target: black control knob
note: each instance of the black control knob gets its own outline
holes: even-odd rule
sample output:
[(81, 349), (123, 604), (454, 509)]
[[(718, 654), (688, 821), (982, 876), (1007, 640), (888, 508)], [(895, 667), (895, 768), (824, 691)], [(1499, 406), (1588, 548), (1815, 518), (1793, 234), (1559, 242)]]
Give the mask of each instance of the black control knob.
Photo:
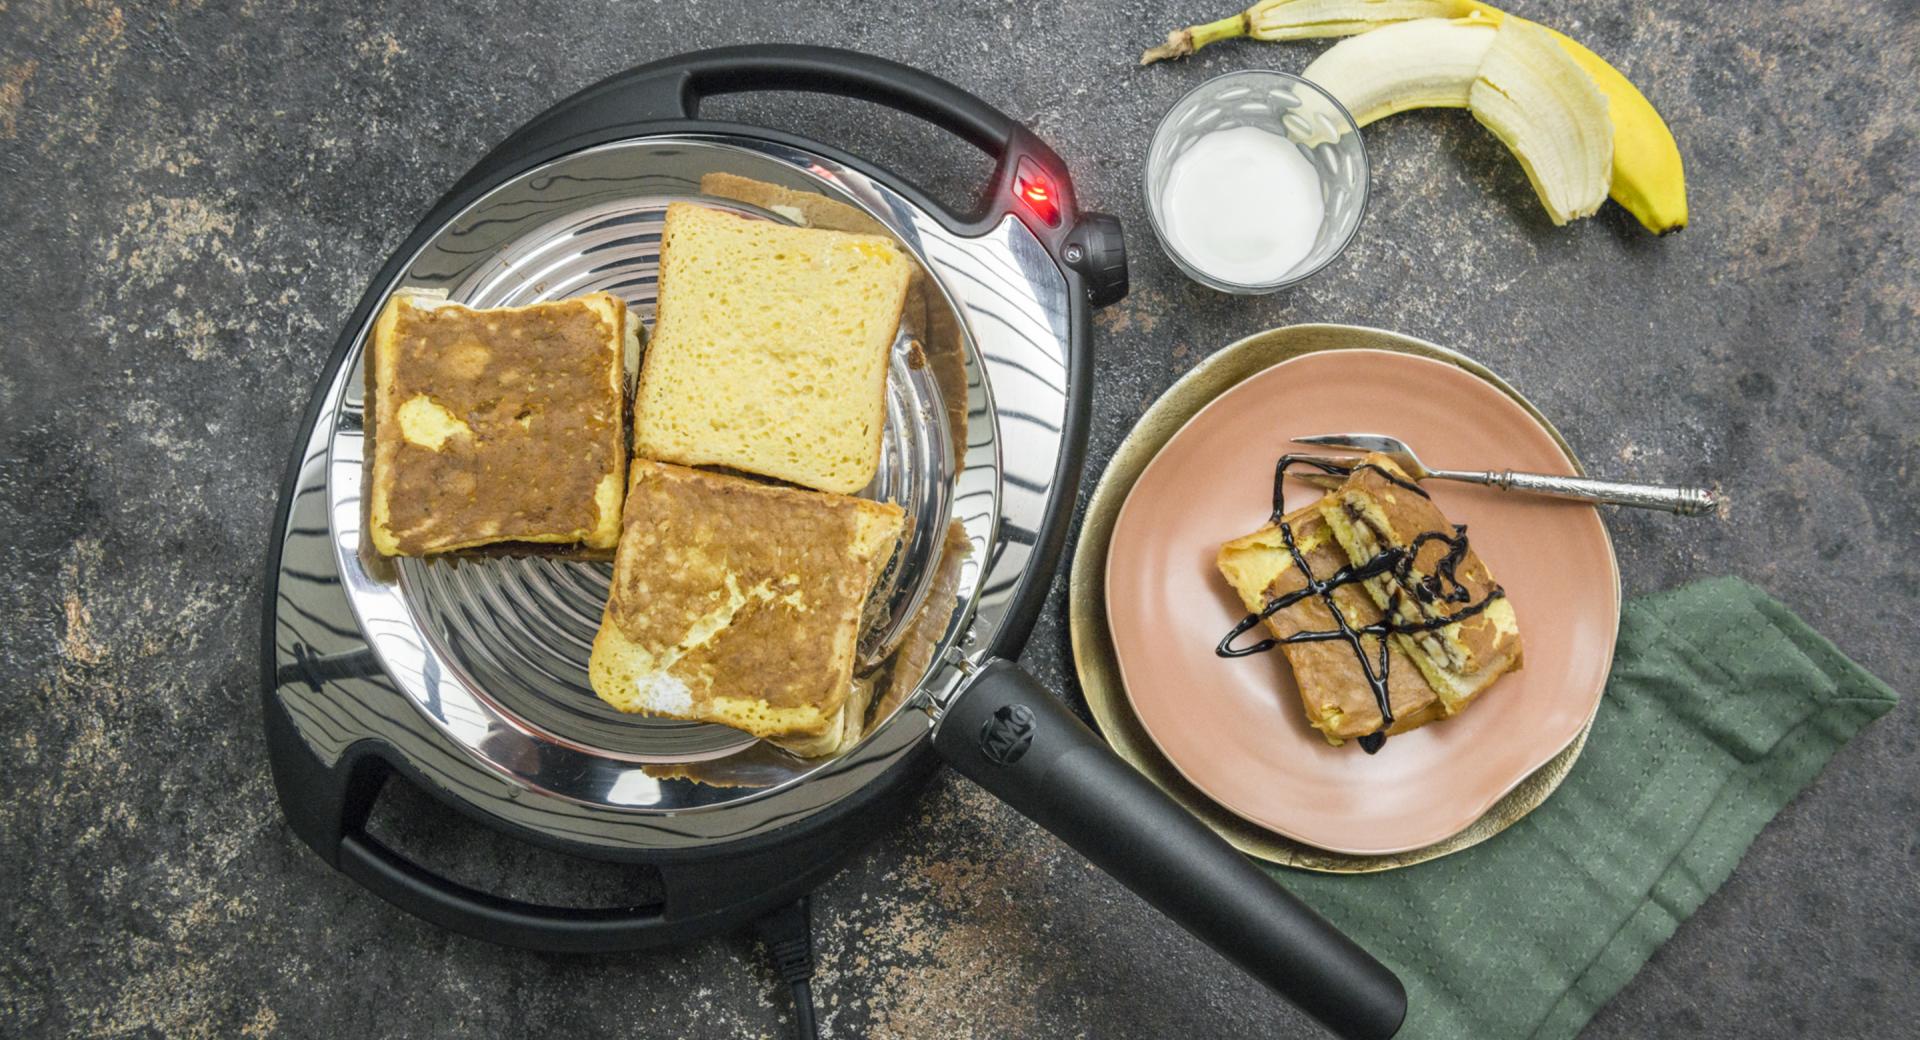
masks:
[(1091, 212), (1084, 214), (1067, 237), (1061, 258), (1083, 276), (1090, 303), (1097, 308), (1117, 302), (1127, 294), (1129, 286), (1123, 231), (1119, 220), (1111, 215)]

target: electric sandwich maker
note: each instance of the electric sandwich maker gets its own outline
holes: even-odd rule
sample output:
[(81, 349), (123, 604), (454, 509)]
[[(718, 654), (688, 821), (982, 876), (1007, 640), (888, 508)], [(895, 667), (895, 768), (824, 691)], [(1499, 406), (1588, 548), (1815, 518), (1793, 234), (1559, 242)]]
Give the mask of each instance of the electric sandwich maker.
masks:
[[(1233, 960), (1346, 1037), (1391, 1036), (1406, 1011), (1399, 980), (1125, 766), (1055, 698), (1013, 664), (1056, 570), (1084, 454), (1091, 377), (1089, 311), (1123, 297), (1128, 283), (1120, 228), (1114, 218), (1080, 211), (1062, 160), (1023, 126), (953, 85), (903, 65), (835, 49), (758, 45), (693, 53), (620, 73), (565, 100), (512, 134), (449, 191), (381, 270), (353, 312), (318, 382), (282, 492), (269, 564), (263, 635), (265, 723), (275, 787), (293, 830), (329, 864), (402, 909), (461, 933), (528, 949), (590, 953), (660, 947), (739, 927), (795, 903), (903, 811), (942, 758), (1049, 829)], [(660, 225), (667, 202), (691, 198), (773, 220), (805, 215), (702, 193), (702, 179), (718, 172), (819, 198), (893, 236), (922, 267), (891, 367), (882, 470), (866, 493), (902, 504), (910, 530), (878, 591), (862, 653), (903, 695), (857, 747), (827, 760), (799, 759), (724, 727), (620, 715), (591, 693), (585, 665), (608, 585), (608, 564), (505, 557), (460, 561), (378, 560), (362, 549), (363, 349), (372, 319), (397, 287), (437, 289), (473, 307), (514, 306), (601, 290), (621, 295), (643, 320), (654, 312)], [(364, 824), (384, 781), (395, 772), (504, 836), (658, 873), (659, 900), (592, 910), (536, 905), (458, 885), (371, 836)], [(728, 92), (798, 90), (861, 98), (919, 117), (989, 153), (996, 168), (975, 211), (953, 214), (898, 177), (826, 145), (769, 129), (700, 119), (700, 99)]]

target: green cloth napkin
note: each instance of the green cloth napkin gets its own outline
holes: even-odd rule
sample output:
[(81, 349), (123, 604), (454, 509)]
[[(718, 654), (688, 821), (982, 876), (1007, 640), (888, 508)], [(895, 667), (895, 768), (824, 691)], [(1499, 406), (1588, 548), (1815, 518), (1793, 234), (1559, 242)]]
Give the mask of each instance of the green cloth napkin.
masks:
[(1279, 879), (1395, 970), (1407, 985), (1410, 1009), (1400, 1037), (1487, 1040), (1572, 1037), (1730, 873), (1757, 833), (1863, 725), (1891, 709), (1898, 696), (1776, 601), (1739, 579), (1713, 579), (1633, 601), (1624, 610), (1613, 671), (1586, 748), (1560, 789), (1527, 817), (1481, 845), (1425, 864), (1371, 876), (1327, 876), (1275, 869)]

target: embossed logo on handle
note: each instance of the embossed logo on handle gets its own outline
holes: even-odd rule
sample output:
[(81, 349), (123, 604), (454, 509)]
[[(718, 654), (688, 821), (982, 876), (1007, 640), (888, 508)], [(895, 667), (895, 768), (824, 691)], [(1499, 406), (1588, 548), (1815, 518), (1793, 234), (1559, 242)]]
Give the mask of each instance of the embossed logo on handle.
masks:
[(1018, 703), (1001, 706), (982, 726), (980, 740), (981, 751), (986, 758), (1000, 765), (1011, 765), (1021, 758), (1031, 745), (1035, 728), (1035, 716), (1029, 708)]

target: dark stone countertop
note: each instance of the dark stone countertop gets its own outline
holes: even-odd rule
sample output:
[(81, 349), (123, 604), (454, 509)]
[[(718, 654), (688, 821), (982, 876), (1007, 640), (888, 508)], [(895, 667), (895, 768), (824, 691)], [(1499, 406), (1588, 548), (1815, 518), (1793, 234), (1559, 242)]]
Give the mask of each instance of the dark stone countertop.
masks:
[[(282, 823), (265, 766), (256, 689), (260, 566), (279, 477), (315, 374), (362, 286), (443, 187), (520, 121), (599, 76), (682, 49), (759, 40), (837, 43), (924, 65), (1031, 124), (1069, 160), (1088, 206), (1118, 213), (1132, 232), (1134, 295), (1100, 317), (1091, 477), (1146, 403), (1207, 353), (1253, 330), (1306, 320), (1379, 324), (1473, 353), (1534, 398), (1596, 469), (1725, 484), (1735, 503), (1727, 517), (1697, 524), (1623, 513), (1609, 516), (1630, 595), (1730, 570), (1778, 595), (1897, 689), (1920, 686), (1920, 195), (1915, 189), (1920, 14), (1912, 3), (1518, 2), (1632, 73), (1671, 121), (1690, 165), (1692, 227), (1658, 241), (1615, 208), (1565, 230), (1549, 227), (1512, 158), (1462, 112), (1405, 114), (1372, 128), (1373, 212), (1347, 257), (1297, 291), (1246, 301), (1191, 286), (1152, 245), (1137, 186), (1148, 133), (1165, 106), (1205, 76), (1244, 66), (1303, 67), (1317, 46), (1226, 44), (1182, 65), (1135, 69), (1136, 53), (1177, 25), (1227, 13), (1207, 3), (895, 4), (717, 2), (484, 4), (14, 2), (0, 5), (0, 336), (0, 708), (8, 765), (0, 782), (1, 1033), (13, 1036), (785, 1036), (784, 1000), (744, 939), (593, 961), (525, 955), (448, 935), (390, 909), (320, 863)], [(819, 892), (822, 1010), (831, 1037), (1313, 1036), (1310, 1027), (1043, 833), (977, 791), (943, 776), (915, 814)], [(1760, 837), (1734, 876), (1599, 1015), (1587, 1036), (1894, 1036), (1920, 1017), (1920, 708), (1912, 697), (1855, 741)], [(784, 99), (716, 103), (713, 111), (780, 123), (896, 165), (948, 193), (968, 187), (979, 166), (955, 144), (855, 103)], [(1025, 659), (1048, 681), (1071, 685), (1061, 580)], [(449, 827), (449, 852), (504, 874), (527, 864), (485, 835)]]

